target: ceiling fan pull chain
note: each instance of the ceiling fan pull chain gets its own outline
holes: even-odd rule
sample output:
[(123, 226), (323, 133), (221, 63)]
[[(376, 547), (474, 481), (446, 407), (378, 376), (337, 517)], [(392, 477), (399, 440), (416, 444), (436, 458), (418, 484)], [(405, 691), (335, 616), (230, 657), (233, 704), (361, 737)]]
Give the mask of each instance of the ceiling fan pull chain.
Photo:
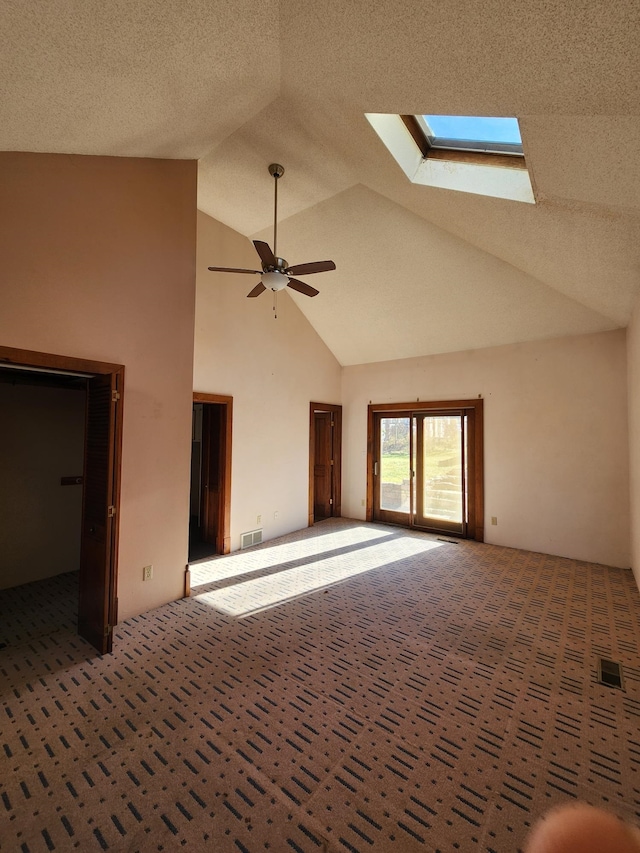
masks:
[(277, 304), (278, 292), (274, 290), (273, 295), (274, 293), (273, 300), (273, 305), (274, 319), (277, 319)]

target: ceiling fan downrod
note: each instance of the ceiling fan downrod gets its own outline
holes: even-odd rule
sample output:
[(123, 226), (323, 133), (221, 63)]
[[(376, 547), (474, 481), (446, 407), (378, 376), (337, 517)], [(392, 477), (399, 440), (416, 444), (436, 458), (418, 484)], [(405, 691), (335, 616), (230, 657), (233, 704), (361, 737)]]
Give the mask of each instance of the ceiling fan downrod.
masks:
[(278, 179), (283, 176), (285, 170), (283, 166), (274, 163), (269, 165), (268, 169), (274, 180), (274, 229), (273, 252), (274, 255), (277, 259), (277, 210), (278, 188)]

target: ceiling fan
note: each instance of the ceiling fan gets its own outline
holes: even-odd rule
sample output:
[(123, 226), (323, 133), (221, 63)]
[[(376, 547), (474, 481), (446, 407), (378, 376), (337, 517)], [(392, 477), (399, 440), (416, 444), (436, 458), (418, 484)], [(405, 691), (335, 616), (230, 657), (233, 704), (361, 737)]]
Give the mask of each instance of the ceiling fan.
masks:
[(272, 164), (267, 167), (275, 182), (274, 209), (274, 229), (273, 252), (266, 242), (254, 240), (253, 243), (260, 258), (262, 269), (258, 270), (235, 268), (207, 267), (211, 271), (261, 275), (261, 281), (246, 295), (250, 298), (258, 296), (267, 289), (276, 293), (288, 286), (294, 290), (310, 297), (316, 296), (320, 291), (292, 276), (307, 275), (336, 269), (335, 263), (330, 260), (313, 262), (289, 266), (286, 260), (276, 255), (277, 245), (277, 192), (278, 180), (284, 173), (284, 168), (278, 164)]

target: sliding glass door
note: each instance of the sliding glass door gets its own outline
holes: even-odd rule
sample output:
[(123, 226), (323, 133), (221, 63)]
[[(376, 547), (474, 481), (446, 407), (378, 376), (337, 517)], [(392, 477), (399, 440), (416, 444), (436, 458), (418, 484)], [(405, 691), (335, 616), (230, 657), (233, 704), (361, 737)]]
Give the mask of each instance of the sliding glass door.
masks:
[(418, 414), (413, 417), (416, 436), (415, 449), (415, 491), (416, 497), (413, 524), (420, 527), (450, 531), (465, 536), (466, 532), (467, 513), (466, 476), (466, 440), (465, 417), (462, 412)]
[(476, 408), (447, 407), (424, 410), (372, 411), (373, 451), (371, 458), (372, 514), (374, 520), (477, 538), (475, 528), (478, 479), (476, 475), (477, 448), (476, 433)]
[(378, 519), (399, 524), (407, 524), (411, 515), (413, 503), (412, 488), (412, 420), (410, 415), (395, 417), (378, 417), (378, 452), (375, 465), (377, 485), (377, 495)]

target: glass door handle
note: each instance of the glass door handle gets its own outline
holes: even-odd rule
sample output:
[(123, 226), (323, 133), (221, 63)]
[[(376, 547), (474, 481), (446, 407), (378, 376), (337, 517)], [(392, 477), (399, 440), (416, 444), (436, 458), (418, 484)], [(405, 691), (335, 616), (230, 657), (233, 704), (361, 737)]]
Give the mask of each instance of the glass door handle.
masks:
[(378, 461), (374, 462), (374, 476), (377, 476), (378, 474)]

